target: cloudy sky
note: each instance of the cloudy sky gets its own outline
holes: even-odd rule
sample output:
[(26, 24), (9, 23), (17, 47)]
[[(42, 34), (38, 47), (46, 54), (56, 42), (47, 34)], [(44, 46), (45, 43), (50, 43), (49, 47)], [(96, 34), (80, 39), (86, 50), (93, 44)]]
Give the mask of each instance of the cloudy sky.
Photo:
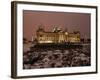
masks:
[(51, 30), (55, 27), (53, 26), (57, 26), (59, 27), (63, 30), (67, 28), (68, 30), (68, 32), (72, 32), (73, 30), (77, 30), (81, 32), (81, 37), (85, 37), (90, 38), (90, 25), (91, 27), (90, 23), (91, 24), (90, 22), (91, 18), (90, 20), (91, 15), (86, 13), (78, 13), (62, 12), (55, 12), (39, 11), (34, 11), (24, 10), (23, 13), (23, 27), (24, 37), (28, 39), (29, 40), (31, 40), (32, 36), (33, 36), (37, 35), (35, 34), (37, 29), (39, 28), (37, 27), (41, 24), (44, 25), (44, 29), (47, 31), (53, 31)]

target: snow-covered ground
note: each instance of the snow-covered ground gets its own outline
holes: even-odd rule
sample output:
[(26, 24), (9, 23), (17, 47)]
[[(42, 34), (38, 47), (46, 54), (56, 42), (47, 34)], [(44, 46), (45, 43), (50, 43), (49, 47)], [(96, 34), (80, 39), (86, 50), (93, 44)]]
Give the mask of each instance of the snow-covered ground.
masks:
[(43, 68), (49, 68), (64, 67), (69, 67), (84, 66), (88, 66), (92, 65), (90, 63), (91, 57), (90, 57), (91, 55), (90, 44), (87, 44), (83, 45), (83, 48), (65, 49), (63, 51), (60, 49), (55, 49), (53, 48), (49, 50), (41, 50), (43, 51), (39, 50), (33, 51), (33, 50), (31, 51), (30, 47), (33, 45), (29, 43), (25, 45), (24, 46), (25, 51), (24, 49), (23, 59), (24, 63), (23, 61), (23, 67), (24, 69), (28, 69)]

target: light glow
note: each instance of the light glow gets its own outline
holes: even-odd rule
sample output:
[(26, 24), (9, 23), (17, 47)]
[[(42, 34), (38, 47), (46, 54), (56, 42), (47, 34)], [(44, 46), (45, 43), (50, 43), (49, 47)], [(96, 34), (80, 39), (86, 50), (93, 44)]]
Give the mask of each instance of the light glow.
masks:
[(53, 43), (53, 41), (39, 41), (39, 43)]

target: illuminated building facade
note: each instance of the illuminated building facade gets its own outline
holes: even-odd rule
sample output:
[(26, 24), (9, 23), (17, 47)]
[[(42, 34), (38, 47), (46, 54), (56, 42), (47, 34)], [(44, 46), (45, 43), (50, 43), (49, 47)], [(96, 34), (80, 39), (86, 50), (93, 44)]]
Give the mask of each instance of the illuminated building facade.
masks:
[(68, 33), (68, 31), (67, 30), (63, 31), (59, 28), (57, 27), (56, 27), (52, 30), (54, 31), (48, 32), (43, 29), (44, 28), (39, 28), (36, 32), (36, 38), (38, 43), (63, 43), (70, 42), (75, 43), (80, 42), (80, 32), (79, 31), (75, 31), (72, 33)]

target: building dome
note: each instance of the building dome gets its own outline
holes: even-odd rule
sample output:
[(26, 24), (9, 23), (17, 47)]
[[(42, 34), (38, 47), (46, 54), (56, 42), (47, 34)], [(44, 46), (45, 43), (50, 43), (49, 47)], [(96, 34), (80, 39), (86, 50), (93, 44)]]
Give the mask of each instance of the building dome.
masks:
[(58, 32), (63, 31), (58, 27), (56, 25), (53, 29), (53, 32)]

